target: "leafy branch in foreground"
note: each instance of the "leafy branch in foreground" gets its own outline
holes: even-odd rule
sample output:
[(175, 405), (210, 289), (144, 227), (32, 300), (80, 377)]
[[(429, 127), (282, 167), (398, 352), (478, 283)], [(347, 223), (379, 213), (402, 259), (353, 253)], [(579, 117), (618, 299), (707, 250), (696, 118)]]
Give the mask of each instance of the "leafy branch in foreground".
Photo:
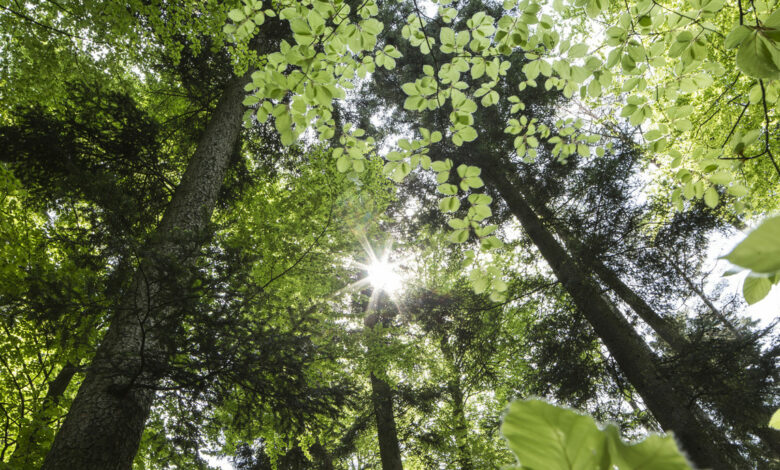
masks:
[[(763, 299), (770, 291), (772, 287), (780, 281), (780, 215), (766, 219), (727, 255), (723, 258), (734, 264), (750, 271), (743, 284), (743, 294), (748, 304), (753, 304)], [(730, 271), (729, 274), (734, 274), (743, 270), (741, 269), (736, 271)]]
[(516, 455), (520, 464), (511, 468), (519, 470), (528, 469), (567, 470), (572, 469), (608, 469), (685, 470), (691, 468), (677, 447), (673, 437), (653, 434), (634, 444), (626, 444), (620, 437), (619, 430), (612, 423), (600, 429), (592, 418), (561, 407), (555, 406), (537, 399), (515, 401), (510, 406), (502, 426), (502, 432), (510, 448)]

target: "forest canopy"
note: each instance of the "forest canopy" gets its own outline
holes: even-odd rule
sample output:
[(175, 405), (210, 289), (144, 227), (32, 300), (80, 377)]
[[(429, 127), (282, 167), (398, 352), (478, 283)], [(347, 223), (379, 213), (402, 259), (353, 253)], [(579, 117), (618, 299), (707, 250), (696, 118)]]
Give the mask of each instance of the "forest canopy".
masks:
[[(767, 297), (780, 281), (780, 9), (777, 0), (302, 0), (155, 1), (7, 0), (0, 10), (0, 469), (371, 469), (774, 468), (780, 464), (778, 307)], [(762, 322), (750, 315), (754, 303), (770, 313)]]

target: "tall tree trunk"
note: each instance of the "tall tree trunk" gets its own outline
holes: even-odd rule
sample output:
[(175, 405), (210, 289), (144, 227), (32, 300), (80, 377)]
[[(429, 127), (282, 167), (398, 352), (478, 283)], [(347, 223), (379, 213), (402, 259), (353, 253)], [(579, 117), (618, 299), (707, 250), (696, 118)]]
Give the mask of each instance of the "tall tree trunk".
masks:
[(372, 372), (370, 375), (372, 390), (372, 400), (376, 421), (378, 442), (380, 450), (380, 456), (383, 470), (403, 470), (402, 461), (393, 410), (392, 395), (392, 389), (385, 381), (379, 378)]
[[(691, 352), (691, 342), (679, 330), (676, 326), (661, 316), (638, 294), (621, 280), (619, 276), (592, 253), (580, 240), (564, 227), (552, 223), (552, 228), (563, 241), (569, 252), (577, 259), (580, 264), (593, 273), (624, 302), (668, 344), (677, 355), (684, 355)], [(774, 409), (770, 408), (760, 410), (766, 418), (762, 422), (748, 423), (744, 414), (734, 414), (732, 408), (719, 406), (717, 402), (712, 404), (725, 419), (738, 426), (750, 429), (767, 447), (775, 455), (780, 455), (780, 432), (774, 431), (766, 425)], [(684, 271), (666, 253), (661, 254), (689, 287), (705, 304), (712, 313), (738, 339), (741, 334)], [(544, 219), (552, 221), (553, 217), (548, 208), (542, 203), (535, 201), (532, 208)], [(528, 200), (533, 197), (523, 190), (522, 195)], [(712, 374), (717, 374), (718, 370), (713, 370)], [(701, 367), (707, 367), (706, 363)]]
[(477, 163), (481, 165), (485, 181), (498, 191), (577, 306), (581, 310), (664, 429), (674, 433), (697, 466), (718, 469), (745, 468), (745, 461), (724, 438), (719, 435), (700, 409), (696, 406), (688, 395), (668, 382), (656, 366), (656, 357), (638, 334), (609, 299), (602, 295), (599, 287), (566, 252), (549, 230), (545, 227), (518, 190), (510, 181), (501, 165), (486, 165), (483, 160)]
[(458, 448), (458, 468), (461, 470), (474, 470), (471, 452), (468, 442), (468, 424), (465, 414), (465, 406), (463, 392), (459, 377), (456, 377), (448, 383), (448, 390), (451, 396), (452, 400), (455, 424), (454, 429), (456, 444)]
[[(680, 332), (679, 328), (661, 316), (639, 295), (621, 280), (617, 274), (589, 251), (585, 245), (575, 236), (570, 233), (565, 227), (553, 224), (553, 230), (563, 241), (567, 249), (578, 262), (588, 270), (597, 275), (599, 279), (636, 313), (639, 317), (655, 331), (657, 335), (669, 345), (675, 353), (682, 354), (690, 344), (689, 340)], [(542, 218), (552, 222), (553, 217), (549, 210), (544, 204), (534, 201), (533, 208)], [(524, 191), (523, 195), (526, 200), (533, 201), (532, 196)]]
[[(43, 464), (44, 470), (103, 469), (126, 470), (131, 468), (155, 394), (154, 388), (167, 364), (167, 352), (161, 341), (163, 332), (155, 327), (172, 315), (170, 280), (166, 278), (166, 263), (177, 263), (180, 269), (189, 270), (201, 246), (241, 128), (243, 110), (244, 84), (249, 80), (247, 76), (230, 80), (210, 119), (178, 187), (153, 236), (143, 251), (132, 284), (122, 299), (64, 422)], [(188, 286), (179, 286), (179, 296)]]
[(48, 430), (52, 423), (51, 413), (55, 410), (73, 377), (78, 370), (77, 366), (68, 361), (48, 384), (47, 392), (38, 408), (33, 412), (29, 426), (22, 429), (17, 438), (16, 446), (8, 461), (11, 467), (22, 469), (32, 468), (35, 464), (39, 464), (42, 451), (41, 444), (45, 439), (44, 433)]
[[(393, 410), (393, 392), (388, 383), (375, 375), (372, 370), (370, 377), (372, 396), (372, 402), (377, 430), (377, 435), (380, 452), (380, 457), (383, 470), (403, 470), (400, 448)], [(382, 315), (380, 311), (367, 315), (364, 321), (366, 328), (372, 330), (377, 323), (389, 324), (389, 318)], [(377, 354), (376, 349), (369, 344), (369, 355)], [(377, 306), (380, 310), (384, 296), (380, 294)]]

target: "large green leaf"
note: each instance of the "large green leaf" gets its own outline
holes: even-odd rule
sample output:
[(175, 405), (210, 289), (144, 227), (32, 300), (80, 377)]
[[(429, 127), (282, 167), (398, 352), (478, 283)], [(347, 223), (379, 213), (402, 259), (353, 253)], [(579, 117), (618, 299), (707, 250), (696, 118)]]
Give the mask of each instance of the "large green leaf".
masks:
[(613, 469), (638, 470), (682, 470), (691, 468), (670, 436), (651, 435), (641, 442), (631, 445), (623, 442), (616, 427), (610, 425), (601, 430), (592, 418), (567, 409), (555, 406), (540, 400), (517, 400), (511, 404), (502, 426), (502, 432), (519, 461), (522, 469), (535, 470)]
[(774, 429), (780, 430), (780, 409), (777, 409), (774, 413), (770, 420), (769, 424), (769, 428), (770, 427)]
[(766, 219), (755, 229), (724, 258), (734, 264), (751, 270), (757, 273), (769, 274), (780, 271), (780, 215)]
[(758, 277), (748, 276), (743, 283), (743, 295), (746, 302), (751, 305), (758, 302), (767, 296), (771, 289), (772, 285), (768, 277)]
[(767, 79), (776, 79), (780, 78), (780, 70), (775, 64), (774, 56), (778, 53), (777, 44), (755, 31), (742, 42), (737, 54), (737, 64), (740, 69), (748, 75), (756, 78)]

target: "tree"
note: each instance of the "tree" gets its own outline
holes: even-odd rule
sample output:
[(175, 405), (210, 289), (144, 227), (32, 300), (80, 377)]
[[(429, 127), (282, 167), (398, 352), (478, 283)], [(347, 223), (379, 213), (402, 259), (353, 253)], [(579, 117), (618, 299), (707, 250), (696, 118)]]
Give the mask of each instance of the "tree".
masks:
[[(348, 405), (350, 381), (335, 371), (339, 350), (316, 330), (338, 331), (327, 291), (350, 278), (334, 266), (355, 257), (355, 247), (328, 229), (302, 236), (307, 207), (321, 216), (325, 197), (359, 213), (366, 227), (386, 203), (376, 157), (381, 150), (386, 176), (399, 183), (409, 175), (443, 195), (419, 198), (431, 221), (450, 226), (449, 241), (474, 247), (461, 255), (475, 296), (499, 304), (531, 281), (517, 263), (499, 262), (501, 249), (528, 249), (544, 258), (559, 286), (545, 290), (556, 313), (567, 312), (562, 329), (585, 318), (608, 352), (579, 382), (631, 383), (663, 428), (674, 431), (697, 465), (725, 468), (761, 461), (751, 442), (756, 435), (771, 448), (778, 434), (739, 415), (730, 405), (740, 381), (713, 390), (713, 377), (747, 378), (752, 417), (769, 413), (776, 376), (775, 352), (761, 347), (763, 334), (731, 320), (697, 284), (701, 257), (686, 251), (700, 248), (708, 230), (771, 211), (779, 172), (775, 158), (778, 16), (775, 3), (762, 1), (729, 9), (719, 0), (678, 3), (638, 1), (613, 6), (597, 0), (555, 1), (550, 10), (533, 1), (440, 3), (434, 14), (414, 2), (390, 6), (369, 1), (243, 2), (174, 5), (54, 2), (2, 6), (2, 81), (14, 93), (2, 94), (3, 140), (16, 145), (3, 169), (11, 196), (1, 202), (10, 215), (0, 225), (21, 247), (1, 247), (18, 265), (4, 265), (3, 311), (25, 348), (2, 343), (9, 377), (0, 393), (15, 394), (3, 449), (18, 451), (56, 419), (48, 417), (51, 404), (74, 365), (90, 362), (72, 405), (66, 386), (62, 403), (68, 410), (43, 467), (129, 468), (143, 438), (146, 461), (154, 461), (154, 449), (188, 449), (180, 464), (201, 465), (199, 422), (219, 423), (204, 433), (216, 443), (227, 428), (226, 447), (258, 454), (248, 465), (302, 464), (312, 451), (325, 467), (364, 443), (365, 411)], [(467, 399), (460, 360), (480, 351), (480, 344), (468, 343), (466, 357), (453, 348), (454, 335), (431, 324), (426, 334), (440, 336), (435, 352), (446, 388), (432, 398), (401, 381), (397, 391), (421, 407), (447, 399), (460, 466), (479, 465), (468, 439)], [(729, 257), (752, 271), (745, 284), (747, 302), (758, 301), (778, 279), (776, 261), (756, 263), (742, 248)], [(634, 204), (626, 193), (641, 161), (656, 168), (652, 204)], [(692, 292), (709, 313), (692, 321), (657, 294), (667, 288), (677, 296)], [(244, 190), (297, 204), (268, 208), (250, 218)], [(751, 253), (760, 252), (777, 234), (771, 219), (745, 241)], [(282, 198), (293, 174), (305, 175), (315, 194), (304, 199)], [(86, 311), (84, 330), (71, 341), (58, 341), (60, 332)], [(48, 242), (46, 216), (64, 236), (49, 252), (30, 253)], [(101, 292), (96, 307), (62, 310), (61, 299), (75, 305), (91, 291)], [(600, 347), (587, 329), (572, 354), (592, 353)], [(266, 243), (254, 233), (279, 223), (291, 230)], [(166, 415), (184, 416), (176, 433), (186, 437), (168, 442)], [(605, 41), (592, 45), (575, 39), (602, 24)], [(507, 244), (513, 217), (528, 238)], [(243, 160), (251, 153), (278, 156), (268, 165)], [(320, 263), (322, 276), (304, 274), (311, 254)], [(388, 109), (388, 122), (371, 121), (381, 103)], [(662, 341), (648, 343), (638, 316)], [(35, 330), (48, 327), (45, 345), (35, 345)], [(75, 102), (91, 111), (64, 119)], [(85, 83), (97, 92), (72, 93), (72, 83)], [(391, 413), (402, 439), (407, 418)], [(261, 410), (272, 418), (252, 419), (246, 410)], [(68, 77), (50, 85), (34, 76)], [(39, 205), (32, 210), (18, 206), (20, 197)], [(480, 334), (491, 331), (488, 324), (465, 330)], [(326, 249), (344, 249), (343, 257), (325, 255)], [(180, 406), (184, 396), (197, 398), (192, 406)], [(149, 433), (143, 434), (149, 414), (155, 413)], [(333, 185), (333, 167), (345, 177)], [(732, 447), (728, 436), (739, 436), (740, 448)], [(690, 229), (668, 228), (682, 219)], [(386, 136), (401, 131), (396, 146)], [(706, 348), (724, 352), (710, 360)], [(588, 120), (569, 116), (577, 108)], [(348, 419), (333, 418), (347, 408)]]

